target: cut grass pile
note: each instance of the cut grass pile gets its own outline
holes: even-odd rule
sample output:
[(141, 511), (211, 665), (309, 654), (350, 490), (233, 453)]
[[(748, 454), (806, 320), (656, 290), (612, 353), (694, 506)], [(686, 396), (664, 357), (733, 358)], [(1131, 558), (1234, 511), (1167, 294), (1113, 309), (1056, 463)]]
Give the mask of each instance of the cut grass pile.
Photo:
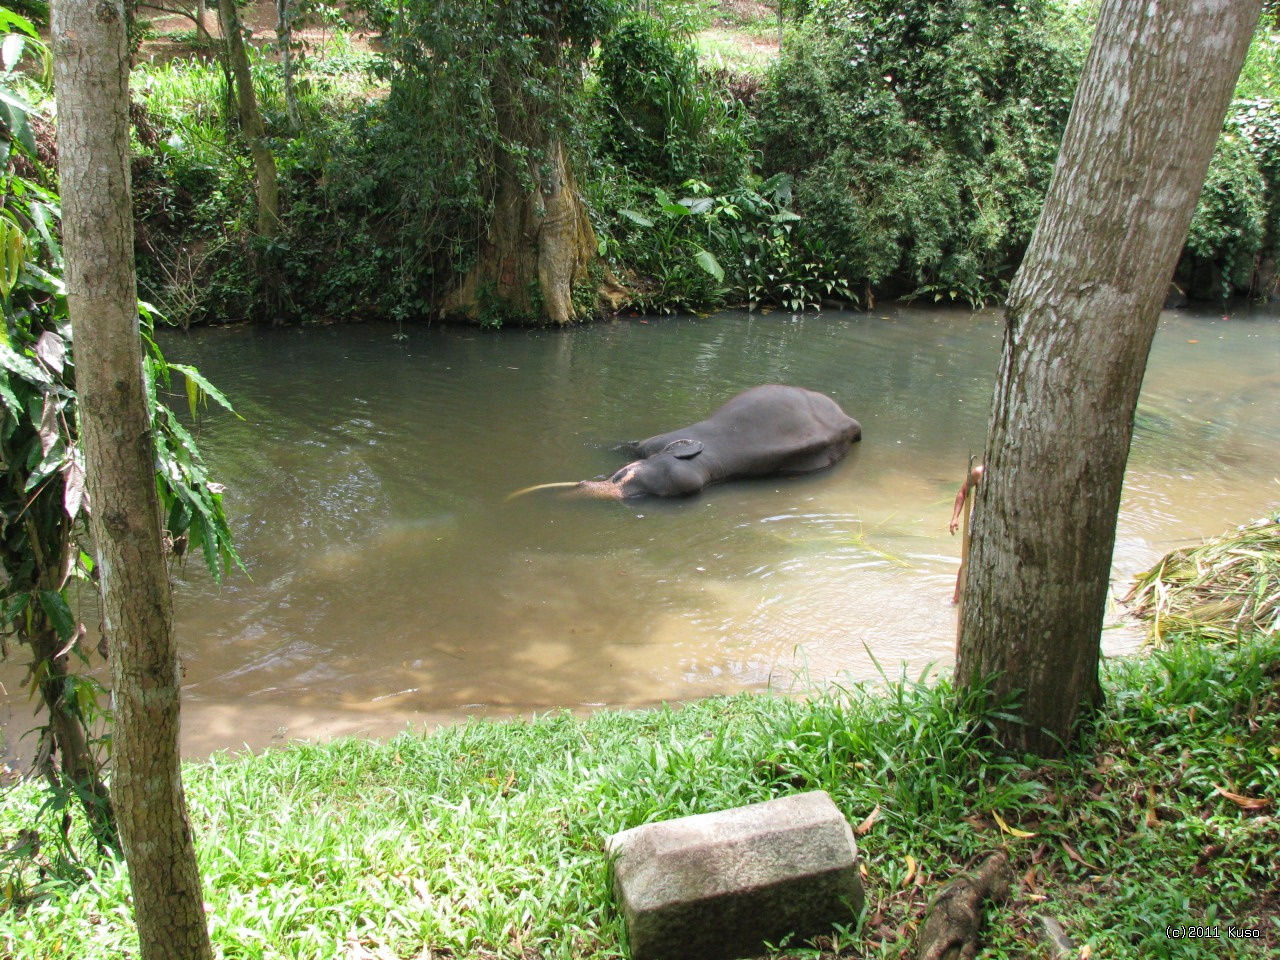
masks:
[(1149, 621), (1151, 641), (1163, 644), (1168, 636), (1192, 632), (1207, 639), (1230, 642), (1259, 633), (1274, 635), (1280, 632), (1280, 515), (1241, 526), (1237, 530), (1198, 546), (1174, 550), (1138, 577), (1126, 600), (1137, 615)]
[[(1030, 763), (996, 749), (982, 720), (967, 719), (948, 680), (907, 680), (816, 695), (807, 703), (755, 694), (713, 699), (674, 710), (545, 716), (528, 722), (473, 722), (425, 736), (404, 735), (385, 743), (350, 740), (188, 764), (185, 773), (216, 951), (226, 958), (622, 957), (623, 927), (610, 910), (602, 846), (605, 835), (643, 822), (748, 803), (795, 791), (827, 789), (852, 822), (867, 828), (859, 838), (868, 896), (861, 923), (812, 949), (791, 944), (782, 956), (904, 957), (928, 897), (948, 878), (994, 848), (1008, 848), (1019, 879), (1009, 903), (991, 913), (984, 958), (1041, 957), (1035, 914), (1051, 914), (1095, 957), (1271, 957), (1280, 942), (1280, 825), (1274, 816), (1280, 785), (1280, 637), (1218, 648), (1188, 643), (1106, 667), (1107, 706), (1068, 760)], [(42, 852), (0, 863), (0, 956), (21, 960), (136, 957), (124, 869), (110, 858), (67, 863), (57, 845), (54, 817), (37, 818), (42, 791), (28, 783), (0, 795), (0, 848), (11, 846), (38, 819)], [(1167, 927), (1216, 926), (1221, 939), (1167, 939)], [(1258, 938), (1230, 938), (1229, 928), (1257, 932)]]

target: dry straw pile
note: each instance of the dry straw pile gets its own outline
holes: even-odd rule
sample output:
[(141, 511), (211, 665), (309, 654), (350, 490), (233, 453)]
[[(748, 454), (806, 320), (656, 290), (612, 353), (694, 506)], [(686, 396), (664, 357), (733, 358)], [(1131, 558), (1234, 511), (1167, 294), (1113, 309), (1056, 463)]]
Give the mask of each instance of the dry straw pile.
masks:
[(1239, 527), (1235, 531), (1195, 547), (1175, 549), (1148, 571), (1138, 575), (1134, 586), (1125, 598), (1135, 613), (1150, 622), (1150, 641), (1159, 644), (1174, 634), (1197, 633), (1208, 639), (1232, 641), (1255, 634), (1273, 634), (1280, 630), (1280, 514)]

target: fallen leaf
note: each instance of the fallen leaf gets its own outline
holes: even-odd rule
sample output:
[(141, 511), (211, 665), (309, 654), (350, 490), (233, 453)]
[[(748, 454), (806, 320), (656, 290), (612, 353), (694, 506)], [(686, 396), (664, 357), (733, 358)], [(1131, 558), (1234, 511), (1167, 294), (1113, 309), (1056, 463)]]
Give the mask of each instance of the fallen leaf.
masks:
[(1215, 786), (1215, 791), (1227, 799), (1238, 805), (1241, 809), (1251, 812), (1258, 812), (1264, 810), (1272, 804), (1269, 798), (1250, 798), (1226, 790), (1219, 786)]
[(872, 826), (878, 817), (881, 808), (878, 804), (871, 812), (855, 829), (855, 833), (859, 836), (863, 836), (870, 831)]
[(916, 863), (914, 859), (911, 855), (906, 855), (907, 874), (902, 884), (904, 889), (909, 886), (916, 873)]
[(1009, 825), (997, 814), (993, 812), (992, 815), (1003, 832), (1019, 838), (1030, 838), (1035, 836), (1035, 833), (1009, 827)]
[(1102, 872), (1102, 868), (1094, 865), (1085, 860), (1080, 854), (1075, 851), (1067, 841), (1062, 840), (1061, 844), (1065, 851), (1071, 859), (1096, 872)]

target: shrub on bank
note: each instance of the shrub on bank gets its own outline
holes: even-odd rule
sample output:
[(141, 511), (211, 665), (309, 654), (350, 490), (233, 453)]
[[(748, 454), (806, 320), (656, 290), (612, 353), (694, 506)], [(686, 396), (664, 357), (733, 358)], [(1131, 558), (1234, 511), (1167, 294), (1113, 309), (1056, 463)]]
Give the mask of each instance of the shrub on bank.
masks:
[(796, 206), (804, 218), (801, 240), (816, 239), (844, 253), (848, 284), (884, 296), (910, 293), (977, 302), (999, 295), (1015, 267), (1038, 216), (1080, 68), (1072, 35), (1047, 4), (1009, 4), (980, 0), (953, 3), (832, 0), (820, 6), (807, 27), (788, 41), (761, 94), (758, 112), (766, 172), (784, 170), (796, 176)]
[[(857, 0), (828, 0), (791, 11), (804, 17), (762, 87), (706, 70), (677, 19), (634, 15), (606, 34), (564, 121), (605, 264), (631, 286), (633, 307), (655, 311), (769, 303), (793, 310), (901, 294), (974, 302), (998, 298), (1016, 268), (1039, 211), (1091, 27), (1082, 4)], [(444, 92), (438, 83), (402, 83), (388, 98), (386, 82), (395, 56), (355, 52), (336, 39), (325, 56), (307, 59), (299, 87), (306, 122), (300, 138), (286, 137), (279, 67), (259, 58), (254, 71), (281, 173), (284, 229), (266, 249), (248, 238), (254, 199), (249, 165), (227, 139), (227, 112), (219, 68), (192, 62), (140, 68), (133, 83), (140, 104), (135, 170), (142, 292), (176, 319), (427, 317), (453, 279), (472, 263), (490, 215), (494, 120), (483, 103)], [(1246, 291), (1265, 296), (1274, 286), (1280, 134), (1274, 106), (1280, 46), (1265, 28), (1255, 40), (1231, 119), (1213, 164), (1178, 275), (1194, 297)], [(456, 31), (459, 90), (487, 84), (465, 30)], [(450, 25), (423, 20), (421, 41), (449, 50)], [(368, 4), (389, 25), (389, 6)]]

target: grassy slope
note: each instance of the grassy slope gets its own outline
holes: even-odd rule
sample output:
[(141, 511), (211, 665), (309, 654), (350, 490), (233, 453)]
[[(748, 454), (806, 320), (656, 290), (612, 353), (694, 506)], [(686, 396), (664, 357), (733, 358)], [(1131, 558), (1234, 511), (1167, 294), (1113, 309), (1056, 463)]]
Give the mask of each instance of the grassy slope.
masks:
[[(608, 957), (621, 955), (622, 929), (609, 911), (602, 841), (607, 834), (642, 822), (750, 802), (793, 791), (826, 788), (855, 825), (880, 810), (861, 842), (869, 904), (860, 928), (825, 946), (846, 956), (903, 957), (928, 896), (946, 879), (987, 850), (1008, 846), (1019, 878), (1012, 901), (993, 915), (985, 957), (1037, 957), (1035, 913), (1048, 912), (1097, 957), (1263, 957), (1280, 945), (1280, 825), (1273, 815), (1280, 787), (1280, 638), (1226, 648), (1180, 647), (1109, 667), (1107, 710), (1076, 755), (1064, 763), (1028, 766), (991, 748), (981, 725), (961, 718), (948, 683), (893, 683), (887, 693), (857, 689), (804, 704), (750, 695), (705, 701), (674, 711), (550, 716), (526, 723), (475, 722), (426, 737), (403, 736), (385, 744), (349, 741), (189, 765), (186, 771), (215, 944), (225, 957)], [(56, 851), (45, 846), (43, 882), (31, 865), (6, 867), (0, 881), (17, 902), (0, 915), (0, 955), (18, 960), (130, 957), (133, 945), (123, 872), (113, 861), (88, 862), (89, 884), (56, 880)], [(0, 808), (0, 845), (8, 845), (33, 816), (41, 794), (31, 786), (7, 793)], [(1166, 940), (1166, 925), (1219, 924), (1221, 940)], [(1261, 931), (1261, 940), (1227, 939), (1228, 924)], [(1244, 798), (1268, 798), (1271, 805), (1252, 810), (1217, 789)]]

